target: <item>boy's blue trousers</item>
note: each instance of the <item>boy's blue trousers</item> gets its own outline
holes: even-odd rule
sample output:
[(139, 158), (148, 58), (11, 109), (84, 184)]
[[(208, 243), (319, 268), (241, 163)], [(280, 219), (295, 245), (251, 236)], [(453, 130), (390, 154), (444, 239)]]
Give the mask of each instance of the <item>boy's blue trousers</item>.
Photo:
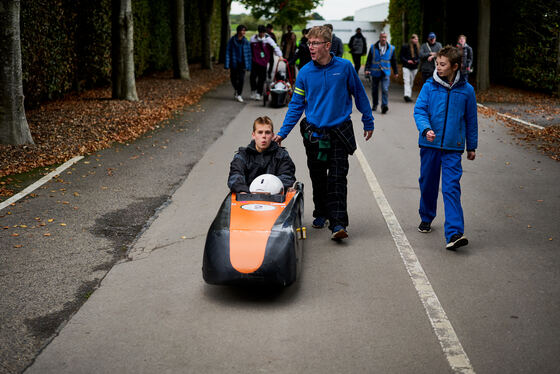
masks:
[(460, 185), (460, 181), (462, 174), (462, 167), (461, 163), (462, 153), (454, 151), (450, 151), (420, 147), (421, 167), (419, 180), (421, 195), (419, 213), (422, 221), (431, 223), (436, 216), (439, 187), (440, 173), (442, 182), (442, 192), (444, 204), (445, 216), (445, 222), (444, 226), (446, 239), (448, 243), (452, 235), (460, 233), (464, 234), (464, 221), (460, 198), (461, 192)]

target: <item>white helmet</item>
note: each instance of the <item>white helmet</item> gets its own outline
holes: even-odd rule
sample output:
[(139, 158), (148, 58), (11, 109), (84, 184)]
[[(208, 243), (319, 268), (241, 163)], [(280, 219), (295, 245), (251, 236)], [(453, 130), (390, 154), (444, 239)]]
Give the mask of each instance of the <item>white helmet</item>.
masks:
[(251, 193), (264, 193), (262, 192), (273, 194), (280, 194), (283, 190), (283, 184), (280, 179), (276, 176), (271, 174), (263, 174), (254, 179), (251, 184), (249, 189)]

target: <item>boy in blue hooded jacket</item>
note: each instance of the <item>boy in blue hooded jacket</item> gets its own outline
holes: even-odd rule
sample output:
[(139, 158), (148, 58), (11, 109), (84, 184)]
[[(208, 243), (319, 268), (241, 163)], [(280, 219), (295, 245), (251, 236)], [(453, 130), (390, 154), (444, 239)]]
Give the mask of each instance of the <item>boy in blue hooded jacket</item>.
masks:
[(460, 179), (462, 175), (461, 158), (466, 146), (468, 160), (475, 160), (478, 137), (477, 108), (474, 89), (460, 72), (462, 54), (457, 47), (447, 46), (438, 52), (436, 60), (436, 70), (423, 86), (414, 108), (414, 117), (419, 134), (421, 165), (419, 182), (421, 194), (419, 211), (421, 222), (418, 228), (419, 232), (427, 233), (431, 231), (431, 224), (436, 214), (440, 174), (442, 182), (442, 194), (444, 199), (446, 248), (452, 251), (469, 243), (464, 233), (464, 221), (460, 198)]

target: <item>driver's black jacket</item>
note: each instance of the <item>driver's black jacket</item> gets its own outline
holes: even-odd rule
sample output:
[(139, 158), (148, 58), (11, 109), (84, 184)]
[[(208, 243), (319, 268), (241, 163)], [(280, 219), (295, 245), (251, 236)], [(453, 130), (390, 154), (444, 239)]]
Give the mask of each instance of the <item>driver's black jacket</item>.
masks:
[(261, 174), (271, 174), (275, 175), (282, 181), (285, 190), (293, 185), (296, 180), (295, 175), (295, 166), (288, 153), (284, 148), (279, 146), (276, 142), (272, 141), (270, 146), (260, 154), (256, 149), (255, 142), (253, 139), (247, 147), (240, 147), (230, 164), (230, 171), (227, 184), (232, 192), (249, 192), (249, 187), (252, 181)]

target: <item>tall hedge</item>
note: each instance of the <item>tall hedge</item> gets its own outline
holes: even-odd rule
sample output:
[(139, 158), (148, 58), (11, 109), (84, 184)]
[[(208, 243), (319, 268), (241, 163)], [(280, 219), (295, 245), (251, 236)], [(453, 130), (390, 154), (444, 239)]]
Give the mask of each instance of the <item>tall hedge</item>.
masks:
[[(390, 25), (391, 43), (396, 46), (396, 50), (397, 56), (400, 52), (400, 47), (407, 42), (408, 42), (410, 35), (414, 33), (418, 35), (421, 43), (422, 41), (422, 15), (421, 0), (391, 0), (389, 4), (389, 11), (388, 20)], [(402, 26), (403, 16), (404, 14), (405, 28), (406, 35), (403, 35), (403, 28)]]
[[(186, 38), (187, 50), (189, 61), (199, 62), (201, 59), (202, 50), (201, 43), (201, 33), (200, 35), (201, 26), (198, 8), (197, 1), (185, 1), (185, 20)], [(216, 0), (215, 1), (214, 9), (211, 21), (211, 30), (212, 50), (213, 60), (217, 60), (219, 52), (220, 35), (221, 25), (221, 19), (220, 15), (221, 9), (220, 5), (222, 1)]]
[[(21, 2), (22, 61), (24, 94), (26, 98), (26, 105), (33, 106), (45, 100), (57, 98), (73, 90), (80, 90), (97, 86), (110, 84), (111, 70), (111, 0), (36, 0)], [(149, 72), (166, 70), (172, 68), (170, 0), (131, 0), (134, 17), (134, 52), (136, 77), (141, 76)], [(189, 54), (189, 62), (200, 60), (201, 50), (200, 24), (198, 18), (197, 2), (185, 0), (187, 47)], [(220, 29), (220, 1), (212, 0), (216, 2), (212, 23), (212, 48), (214, 56), (218, 56)]]
[[(551, 93), (560, 91), (560, 67), (558, 69), (560, 29), (560, 10), (558, 0), (492, 0), (490, 43), (490, 78), (493, 83), (529, 88)], [(443, 0), (391, 0), (389, 6), (389, 20), (391, 28), (392, 43), (399, 47), (407, 39), (402, 37), (402, 14), (404, 13), (409, 35), (414, 32), (419, 34), (421, 43), (425, 41), (428, 31), (434, 31), (437, 35), (437, 40), (443, 44), (456, 44), (458, 34), (467, 34), (469, 44), (473, 48), (476, 59), (478, 34), (477, 26), (478, 18), (478, 5), (476, 1), (464, 2), (451, 2)], [(473, 72), (477, 72), (476, 64)]]
[(559, 54), (560, 22), (560, 8), (558, 0), (496, 0), (492, 2), (491, 59), (491, 78), (503, 84), (512, 84), (548, 92), (557, 92), (560, 81), (560, 71), (557, 70)]
[(40, 100), (53, 98), (58, 96), (62, 93), (67, 92), (72, 88), (77, 69), (76, 42), (75, 38), (77, 22), (76, 3), (71, 0), (59, 0), (55, 1), (43, 0), (21, 2), (21, 9), (22, 68), (23, 72), (24, 93), (27, 103), (35, 103)]

